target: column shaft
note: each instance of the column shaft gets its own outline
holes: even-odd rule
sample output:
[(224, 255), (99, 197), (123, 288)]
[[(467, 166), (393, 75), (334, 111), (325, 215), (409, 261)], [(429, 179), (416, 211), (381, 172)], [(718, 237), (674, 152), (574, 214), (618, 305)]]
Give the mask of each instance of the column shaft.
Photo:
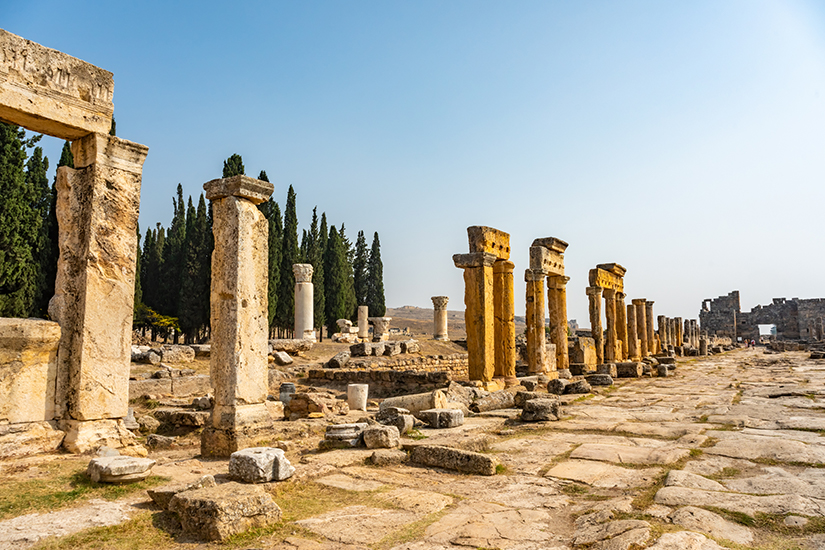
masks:
[(606, 342), (604, 354), (604, 358), (605, 362), (613, 363), (617, 361), (617, 341), (616, 318), (616, 302), (615, 298), (616, 292), (614, 289), (604, 289), (603, 293), (605, 305), (606, 331)]
[(469, 379), (484, 383), (491, 382), (494, 374), (495, 356), (494, 336), (493, 275), (492, 265), (496, 258), (493, 254), (481, 252), (466, 254), (459, 254), (452, 256), (456, 267), (464, 269), (465, 293), (465, 323), (467, 335)]
[(434, 307), (434, 325), (433, 336), (434, 340), (445, 341), (449, 341), (448, 330), (447, 304), (450, 299), (446, 296), (435, 296), (431, 297)]
[(556, 370), (569, 369), (568, 340), (568, 327), (566, 301), (566, 287), (569, 277), (563, 276), (549, 276), (547, 280), (549, 326), (551, 342), (556, 345)]
[(545, 274), (527, 269), (525, 273), (526, 291), (526, 319), (527, 327), (526, 332), (528, 363), (528, 372), (533, 373), (541, 373), (546, 371), (546, 351), (544, 297), (544, 284)]
[(654, 320), (653, 309), (654, 301), (645, 301), (646, 334), (648, 351), (652, 355), (658, 352), (655, 342), (654, 333)]
[(634, 299), (632, 302), (636, 309), (636, 314), (637, 336), (640, 341), (640, 356), (642, 359), (650, 355), (648, 345), (646, 315), (645, 308), (646, 300), (642, 299)]
[(627, 330), (629, 359), (632, 361), (639, 361), (640, 357), (639, 340), (637, 336), (636, 307), (632, 304), (628, 304), (626, 308), (627, 314)]
[(493, 291), (495, 323), (494, 331), (495, 347), (495, 362), (494, 377), (503, 378), (506, 386), (512, 386), (517, 384), (515, 365), (516, 360), (515, 339), (514, 283), (513, 277), (514, 263), (508, 260), (497, 260), (493, 266), (494, 287)]
[(602, 364), (604, 361), (604, 349), (601, 318), (601, 311), (602, 289), (599, 287), (588, 287), (586, 290), (589, 300), (589, 312), (591, 328), (591, 334), (594, 340), (596, 350), (597, 364)]
[(619, 341), (621, 353), (619, 355), (618, 360), (625, 361), (629, 356), (629, 349), (627, 329), (627, 323), (625, 299), (625, 294), (622, 292), (616, 292), (616, 316), (617, 338)]

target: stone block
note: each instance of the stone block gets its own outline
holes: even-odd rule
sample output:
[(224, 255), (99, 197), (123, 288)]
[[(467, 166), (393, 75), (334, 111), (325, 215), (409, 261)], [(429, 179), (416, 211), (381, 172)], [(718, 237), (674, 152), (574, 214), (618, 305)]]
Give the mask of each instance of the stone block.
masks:
[(445, 408), (447, 401), (445, 394), (443, 390), (435, 390), (430, 392), (393, 397), (385, 399), (380, 405), (380, 411), (393, 407), (407, 409), (413, 416), (418, 416), (421, 411), (429, 409)]
[(386, 342), (378, 342), (374, 341), (371, 345), (371, 350), (372, 356), (383, 356), (386, 348)]
[(275, 364), (279, 366), (287, 366), (293, 364), (293, 359), (289, 355), (289, 354), (284, 351), (276, 351), (272, 354)]
[(205, 475), (195, 482), (185, 483), (173, 483), (156, 488), (147, 490), (148, 495), (156, 505), (165, 510), (168, 508), (169, 503), (174, 496), (179, 493), (190, 490), (216, 486), (215, 478), (211, 475)]
[(286, 458), (283, 450), (269, 447), (255, 447), (245, 449), (232, 453), (229, 460), (229, 476), (247, 483), (264, 483), (272, 481), (282, 481), (294, 475), (295, 469)]
[(385, 343), (383, 355), (386, 356), (395, 356), (401, 354), (402, 351), (400, 342), (393, 341), (389, 341)]
[(409, 433), (415, 426), (415, 417), (408, 414), (401, 414), (382, 422), (387, 425), (393, 426), (398, 429), (399, 433), (402, 435)]
[(641, 377), (644, 373), (643, 363), (639, 362), (623, 362), (619, 363), (616, 363), (617, 371), (617, 376), (620, 378), (629, 378), (631, 377), (636, 378)]
[(257, 205), (268, 200), (274, 190), (274, 185), (269, 182), (258, 180), (245, 175), (238, 175), (230, 177), (212, 180), (204, 184), (203, 187), (206, 193), (206, 199), (212, 201), (230, 197), (234, 197), (246, 199), (255, 205)]
[(211, 353), (211, 344), (196, 344), (189, 346), (194, 350), (196, 358), (206, 358), (210, 357)]
[(177, 446), (175, 437), (172, 437), (155, 434), (149, 434), (146, 439), (146, 446), (152, 450), (165, 449), (169, 449)]
[(461, 426), (464, 422), (464, 417), (463, 412), (459, 409), (431, 409), (419, 412), (419, 417), (432, 428), (438, 429), (451, 428)]
[(71, 453), (81, 454), (105, 446), (116, 449), (128, 448), (131, 453), (146, 455), (146, 450), (137, 444), (133, 435), (125, 426), (122, 419), (105, 419), (93, 421), (81, 421), (71, 419), (59, 421), (59, 428), (66, 433), (62, 446)]
[(281, 516), (281, 511), (270, 495), (260, 485), (246, 485), (234, 482), (230, 482), (218, 486), (186, 491), (176, 494), (170, 501), (168, 509), (176, 513), (186, 534), (202, 540), (221, 541), (254, 528), (262, 528), (278, 522)]
[(362, 342), (350, 346), (350, 351), (352, 357), (372, 356), (372, 348), (373, 344), (369, 342)]
[(268, 399), (265, 403), (266, 408), (273, 422), (280, 421), (284, 420), (285, 416), (285, 406), (283, 402), (279, 400), (272, 400)]
[(420, 345), (418, 341), (412, 339), (410, 340), (402, 341), (400, 342), (402, 353), (412, 354), (413, 353), (420, 353)]
[(517, 408), (523, 408), (526, 402), (533, 399), (548, 398), (549, 396), (547, 393), (531, 391), (518, 391), (514, 397), (514, 406)]
[(570, 370), (571, 369), (560, 369), (556, 372), (558, 373), (558, 378), (564, 379), (568, 379), (568, 380), (572, 378), (572, 374)]
[(378, 449), (369, 458), (370, 463), (376, 466), (386, 466), (400, 464), (407, 460), (407, 454), (405, 451), (396, 449)]
[(328, 362), (328, 368), (343, 368), (349, 361), (351, 357), (351, 353), (349, 350), (345, 350), (334, 355)]
[(585, 380), (578, 380), (568, 384), (565, 388), (564, 391), (565, 394), (585, 394), (590, 393), (592, 389), (589, 383)]
[(501, 391), (492, 392), (485, 396), (479, 399), (477, 399), (470, 405), (469, 409), (476, 413), (494, 410), (512, 408), (515, 406), (513, 393), (505, 390), (499, 390)]
[(613, 385), (614, 381), (613, 377), (608, 374), (594, 374), (585, 376), (585, 380), (592, 386), (609, 386)]
[(145, 380), (129, 380), (129, 399), (135, 399), (145, 395), (158, 395), (172, 394), (172, 379), (147, 379)]
[(173, 409), (155, 409), (152, 414), (160, 423), (178, 427), (200, 427), (205, 426), (208, 422), (210, 417), (210, 413), (206, 411), (197, 411), (181, 409)]
[(370, 425), (366, 423), (351, 423), (347, 424), (333, 424), (326, 427), (325, 439), (330, 440), (342, 440), (359, 439), (364, 430)]
[(171, 382), (171, 394), (177, 397), (185, 397), (198, 394), (212, 393), (212, 385), (210, 375), (195, 375), (193, 376), (172, 377)]
[(484, 253), (493, 254), (498, 259), (507, 261), (510, 257), (510, 234), (490, 227), (482, 226), (472, 226), (467, 228), (470, 253)]
[(106, 456), (92, 459), (87, 468), (87, 474), (93, 482), (100, 483), (126, 483), (140, 481), (147, 478), (151, 473), (151, 468), (155, 465), (156, 461), (151, 459), (127, 456)]
[(559, 379), (550, 380), (547, 385), (547, 389), (549, 394), (560, 395), (564, 394), (566, 388), (571, 382), (566, 379), (559, 378)]
[(674, 364), (677, 362), (676, 361), (675, 357), (663, 356), (658, 356), (656, 358), (659, 364)]
[(569, 370), (572, 376), (581, 376), (589, 373), (594, 372), (594, 369), (589, 368), (587, 364), (581, 363), (569, 363)]
[(603, 363), (605, 364), (598, 365), (596, 369), (596, 374), (605, 374), (610, 376), (614, 378), (617, 377), (617, 368), (615, 363)]
[[(0, 422), (10, 424), (47, 421), (55, 418), (55, 386), (56, 382), (58, 345), (61, 334), (60, 326), (54, 322), (34, 319), (0, 318), (0, 401)], [(0, 30), (1, 41), (5, 31)]]
[(585, 364), (588, 370), (594, 370), (597, 363), (597, 358), (595, 344), (593, 338), (585, 337), (579, 337), (573, 341), (569, 351), (569, 359), (572, 367), (573, 363)]
[(521, 414), (521, 420), (524, 422), (555, 421), (559, 420), (559, 408), (560, 404), (558, 398), (554, 398), (544, 397), (546, 398), (532, 399), (526, 402)]
[(657, 366), (657, 373), (659, 377), (667, 377), (669, 374), (669, 370), (668, 365), (661, 364)]
[(398, 429), (394, 426), (373, 426), (365, 429), (362, 434), (363, 440), (365, 445), (368, 449), (389, 448), (397, 448), (400, 444), (400, 434)]
[(161, 357), (163, 362), (172, 363), (185, 363), (192, 362), (195, 358), (195, 351), (190, 346), (178, 345), (166, 345), (161, 348)]
[(0, 425), (0, 458), (4, 459), (15, 458), (36, 454), (56, 452), (63, 441), (65, 433), (57, 429), (55, 422), (42, 421), (42, 422), (23, 423)]
[(292, 355), (296, 355), (302, 352), (307, 352), (312, 349), (314, 342), (308, 339), (272, 339), (268, 341), (269, 353), (272, 354), (277, 351), (283, 351)]
[(480, 475), (495, 475), (497, 462), (493, 456), (475, 452), (434, 445), (417, 445), (411, 449), (409, 460), (413, 463), (471, 474)]

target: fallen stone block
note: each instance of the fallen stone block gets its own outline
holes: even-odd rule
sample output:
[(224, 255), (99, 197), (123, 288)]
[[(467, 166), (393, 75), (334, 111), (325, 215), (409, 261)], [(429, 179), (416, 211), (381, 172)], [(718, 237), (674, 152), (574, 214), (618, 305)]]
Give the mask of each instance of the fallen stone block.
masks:
[(152, 378), (143, 380), (129, 380), (129, 399), (136, 399), (144, 395), (163, 395), (172, 393), (172, 382), (170, 378), (164, 379), (156, 379)]
[(399, 429), (394, 426), (373, 426), (365, 429), (362, 434), (363, 439), (365, 446), (369, 449), (389, 449), (399, 447), (400, 443), (400, 436)]
[(548, 398), (549, 396), (547, 393), (531, 391), (518, 391), (514, 397), (514, 406), (517, 408), (524, 408), (524, 406), (527, 401), (535, 399)]
[(293, 364), (293, 359), (289, 355), (289, 354), (284, 351), (276, 351), (272, 354), (275, 364), (279, 366), (287, 366)]
[(311, 350), (313, 346), (313, 341), (306, 339), (271, 339), (269, 342), (269, 355), (273, 354), (278, 351), (283, 351), (293, 355), (295, 355), (301, 352), (306, 352)]
[(605, 374), (610, 376), (614, 378), (617, 377), (617, 368), (615, 363), (605, 363), (597, 366), (596, 373), (599, 374)]
[(197, 411), (174, 409), (157, 409), (153, 412), (153, 416), (162, 424), (166, 424), (174, 426), (198, 427), (205, 426), (209, 419), (211, 413), (204, 411)]
[(409, 433), (414, 428), (416, 420), (414, 416), (406, 414), (402, 414), (383, 422), (385, 425), (392, 426), (398, 429), (399, 433), (402, 435)]
[(197, 394), (209, 393), (213, 390), (210, 375), (191, 375), (189, 376), (173, 377), (171, 380), (171, 394), (177, 397), (182, 397)]
[(337, 354), (330, 359), (327, 366), (330, 368), (343, 368), (349, 361), (351, 357), (351, 353), (348, 349)]
[(675, 357), (665, 356), (657, 356), (657, 360), (659, 364), (671, 365), (676, 363), (676, 361)]
[(372, 343), (366, 342), (355, 344), (350, 346), (350, 352), (352, 357), (372, 356)]
[(558, 371), (557, 370), (558, 378), (563, 379), (570, 379), (572, 378), (572, 374), (570, 370), (571, 369), (560, 369)]
[(410, 340), (402, 341), (400, 342), (402, 353), (410, 354), (415, 353), (420, 353), (420, 345), (418, 341), (412, 339)]
[(659, 377), (667, 377), (669, 374), (669, 366), (665, 364), (661, 364), (657, 366), (657, 373)]
[(229, 476), (247, 483), (264, 483), (272, 481), (282, 481), (294, 475), (295, 469), (286, 458), (283, 450), (270, 447), (253, 447), (234, 452), (230, 455), (229, 466)]
[(532, 399), (525, 403), (521, 415), (521, 421), (526, 422), (553, 421), (559, 420), (559, 400), (556, 398), (546, 398)]
[(548, 381), (547, 387), (548, 393), (558, 395), (565, 393), (565, 389), (571, 382), (565, 379), (556, 379)]
[(386, 342), (373, 342), (371, 346), (372, 356), (383, 356), (386, 348)]
[(383, 354), (385, 356), (393, 356), (400, 355), (402, 351), (400, 342), (390, 341), (384, 343), (384, 347)]
[(614, 381), (612, 376), (608, 374), (593, 374), (585, 376), (585, 380), (592, 386), (609, 386), (613, 385)]
[(439, 409), (422, 410), (418, 416), (432, 428), (439, 429), (451, 428), (459, 426), (464, 423), (464, 417), (463, 412), (459, 409)]
[(190, 346), (180, 345), (166, 345), (161, 348), (161, 358), (163, 362), (174, 363), (185, 363), (192, 362), (195, 358), (195, 351)]
[(169, 503), (174, 496), (179, 493), (190, 490), (216, 486), (215, 478), (211, 475), (205, 475), (195, 482), (187, 483), (174, 483), (153, 489), (147, 490), (148, 495), (153, 501), (157, 505), (164, 510), (168, 508)]
[(376, 466), (384, 466), (400, 464), (407, 460), (407, 454), (405, 451), (396, 449), (381, 449), (375, 451), (369, 458), (370, 463)]
[(56, 422), (37, 422), (0, 425), (0, 458), (15, 458), (35, 454), (56, 452), (63, 441), (65, 433), (57, 428)]
[(197, 344), (190, 346), (195, 353), (195, 358), (207, 358), (211, 356), (211, 344)]
[(282, 512), (270, 495), (260, 486), (230, 482), (218, 486), (186, 491), (177, 494), (171, 499), (168, 509), (178, 515), (184, 532), (200, 540), (222, 541), (233, 535), (239, 534), (254, 528), (261, 528), (279, 522)]
[(380, 411), (393, 407), (407, 409), (412, 415), (417, 416), (423, 410), (438, 408), (445, 408), (447, 401), (445, 394), (443, 390), (433, 390), (435, 391), (424, 393), (398, 396), (385, 399), (379, 406)]
[(153, 434), (149, 434), (146, 439), (146, 446), (153, 450), (160, 449), (169, 449), (177, 446), (176, 439), (175, 437), (170, 437), (161, 435)]
[(363, 432), (370, 424), (364, 423), (350, 423), (348, 424), (338, 424), (328, 425), (326, 428), (325, 438), (328, 440), (344, 440), (360, 438)]
[(492, 456), (475, 452), (434, 445), (418, 445), (412, 448), (410, 455), (410, 461), (417, 464), (478, 475), (495, 475), (497, 462)]
[(505, 390), (500, 390), (489, 394), (486, 396), (476, 400), (469, 406), (470, 410), (477, 413), (494, 410), (513, 408), (514, 406), (514, 394)]
[(620, 378), (631, 378), (629, 377), (637, 378), (642, 376), (644, 371), (642, 362), (622, 362), (620, 363), (616, 363), (617, 371), (617, 376)]
[(107, 456), (92, 459), (87, 468), (87, 473), (93, 482), (100, 483), (129, 483), (145, 480), (151, 473), (151, 468), (155, 465), (156, 461), (151, 459), (126, 456)]
[(568, 384), (565, 388), (564, 391), (565, 394), (586, 394), (591, 393), (592, 389), (589, 383), (585, 380), (578, 380)]
[(580, 376), (592, 372), (588, 365), (583, 363), (569, 363), (569, 370), (572, 376)]

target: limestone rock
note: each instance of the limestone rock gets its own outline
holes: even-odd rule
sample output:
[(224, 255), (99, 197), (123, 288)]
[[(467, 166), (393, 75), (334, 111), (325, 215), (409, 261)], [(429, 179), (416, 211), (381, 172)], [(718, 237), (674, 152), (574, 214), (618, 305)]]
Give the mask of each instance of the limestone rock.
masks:
[(472, 474), (490, 476), (495, 474), (497, 462), (494, 457), (484, 454), (436, 445), (419, 445), (412, 448), (410, 455), (410, 461), (414, 463)]
[(665, 482), (665, 486), (674, 486), (714, 491), (727, 491), (728, 489), (723, 485), (717, 482), (702, 476), (681, 470), (671, 470)]
[(753, 533), (746, 527), (727, 520), (715, 513), (699, 508), (691, 506), (687, 506), (674, 511), (670, 517), (673, 523), (693, 531), (700, 531), (718, 539), (725, 539), (744, 546), (749, 546), (753, 541)]
[(153, 489), (147, 490), (148, 495), (158, 506), (164, 510), (168, 508), (169, 503), (174, 496), (179, 493), (190, 490), (216, 486), (215, 478), (211, 475), (205, 475), (195, 482), (187, 483), (175, 483), (166, 485)]
[(416, 416), (423, 410), (438, 408), (446, 408), (447, 400), (443, 390), (433, 390), (435, 391), (425, 393), (405, 395), (385, 399), (380, 405), (380, 410), (384, 410), (389, 407), (395, 407), (407, 409), (412, 414)]
[(469, 410), (469, 407), (472, 403), (474, 395), (472, 389), (452, 380), (444, 393), (447, 402), (459, 403)]
[(400, 436), (398, 428), (394, 426), (374, 426), (365, 429), (362, 435), (365, 446), (370, 449), (388, 448), (386, 449), (397, 448), (400, 444)]
[(549, 398), (550, 394), (545, 393), (541, 392), (529, 391), (517, 391), (514, 397), (514, 406), (517, 408), (524, 408), (525, 403), (530, 400), (535, 399)]
[(589, 383), (585, 380), (577, 380), (566, 385), (564, 392), (566, 394), (584, 394), (591, 393), (592, 389)]
[(352, 357), (372, 356), (372, 343), (366, 342), (362, 343), (358, 343), (350, 346), (350, 352)]
[(531, 399), (525, 403), (521, 416), (521, 420), (525, 422), (552, 421), (559, 420), (559, 399), (541, 398), (543, 399)]
[(574, 545), (587, 545), (615, 537), (630, 530), (639, 529), (650, 529), (650, 523), (640, 520), (619, 520), (601, 524), (587, 525), (582, 528), (577, 530), (573, 541)]
[(140, 481), (148, 477), (151, 473), (151, 468), (156, 464), (155, 460), (144, 458), (125, 456), (106, 456), (92, 459), (87, 468), (87, 473), (93, 482), (100, 483), (124, 483)]
[(713, 541), (700, 534), (686, 531), (672, 533), (666, 533), (659, 538), (656, 544), (648, 547), (648, 550), (724, 550), (724, 548)]
[(279, 351), (283, 351), (292, 355), (296, 355), (302, 352), (306, 352), (312, 349), (314, 342), (308, 339), (272, 339), (268, 341), (269, 347), (269, 354)]
[(211, 344), (196, 344), (190, 346), (195, 353), (195, 358), (206, 358), (210, 357), (211, 353)]
[(567, 387), (571, 382), (565, 379), (560, 378), (558, 379), (550, 380), (547, 385), (547, 389), (548, 393), (558, 395), (564, 394)]
[(796, 495), (781, 495), (759, 496), (684, 488), (671, 486), (660, 489), (655, 496), (655, 503), (671, 506), (694, 506), (722, 508), (751, 515), (755, 512), (761, 512), (769, 514), (795, 514), (809, 516), (821, 516), (825, 515), (818, 500)]
[(280, 520), (281, 511), (270, 495), (260, 486), (231, 482), (213, 487), (191, 490), (176, 494), (169, 503), (169, 510), (177, 513), (184, 531), (189, 535), (202, 540), (219, 541), (254, 528), (266, 527)]
[(614, 381), (612, 377), (608, 374), (593, 374), (591, 375), (586, 375), (585, 380), (592, 386), (609, 386), (613, 385)]
[(438, 408), (421, 411), (418, 416), (432, 428), (440, 429), (449, 428), (460, 426), (464, 423), (464, 417), (463, 412), (459, 409), (442, 409)]
[(146, 446), (153, 450), (162, 449), (169, 449), (177, 446), (175, 437), (171, 437), (154, 434), (147, 435)]
[(272, 354), (274, 359), (275, 364), (279, 366), (287, 366), (293, 364), (293, 359), (289, 355), (289, 354), (283, 351), (276, 351)]
[(616, 363), (617, 375), (620, 378), (637, 378), (642, 376), (644, 372), (643, 365), (641, 362), (622, 362)]
[(59, 422), (60, 429), (67, 433), (63, 441), (63, 446), (70, 452), (79, 454), (93, 450), (103, 445), (118, 449), (129, 449), (131, 453), (146, 456), (146, 449), (138, 445), (133, 434), (125, 428), (123, 421), (119, 419), (105, 419), (90, 421), (64, 420)]
[(166, 345), (161, 348), (162, 357), (162, 361), (172, 363), (185, 363), (192, 362), (195, 358), (195, 351), (190, 346), (178, 345)]
[(487, 411), (512, 408), (515, 406), (513, 393), (506, 390), (501, 390), (499, 391), (493, 392), (482, 398), (476, 400), (470, 405), (470, 409), (474, 412), (478, 413)]
[(572, 378), (572, 375), (570, 369), (560, 369), (556, 372), (558, 373), (558, 378), (568, 380)]
[(56, 428), (56, 422), (40, 422), (0, 425), (0, 458), (16, 458), (35, 454), (56, 452), (63, 441), (65, 433)]
[(343, 368), (347, 364), (351, 357), (351, 353), (348, 349), (335, 355), (329, 360), (328, 365), (329, 368)]
[(603, 374), (608, 375), (613, 378), (617, 378), (617, 368), (615, 363), (605, 363), (597, 366), (596, 370), (597, 374)]
[(210, 413), (205, 411), (196, 411), (180, 409), (157, 409), (153, 412), (153, 416), (162, 424), (174, 426), (199, 427), (206, 425), (210, 417)]
[(403, 341), (400, 342), (402, 353), (410, 354), (415, 353), (420, 353), (420, 346), (419, 342), (413, 339), (409, 340)]
[(402, 351), (400, 342), (390, 341), (385, 342), (383, 354), (385, 356), (395, 356), (401, 354)]
[(138, 423), (140, 427), (140, 431), (143, 433), (154, 433), (160, 426), (160, 422), (151, 415), (145, 415), (137, 419), (137, 423)]
[(386, 466), (400, 464), (407, 460), (407, 453), (402, 450), (394, 449), (378, 449), (369, 458), (370, 463), (376, 466)]
[(229, 466), (229, 475), (234, 478), (249, 483), (263, 483), (273, 481), (282, 481), (294, 475), (295, 469), (286, 458), (283, 450), (269, 447), (255, 447), (234, 452), (230, 455)]

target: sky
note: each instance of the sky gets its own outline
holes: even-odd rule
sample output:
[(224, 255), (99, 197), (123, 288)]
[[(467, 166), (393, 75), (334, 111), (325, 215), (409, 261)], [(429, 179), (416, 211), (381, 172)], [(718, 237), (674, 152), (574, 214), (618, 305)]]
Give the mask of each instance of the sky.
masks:
[[(570, 243), (565, 256), (569, 318), (587, 327), (587, 273), (598, 263), (617, 262), (626, 268), (625, 287), (628, 298), (655, 300), (654, 314), (695, 318), (703, 300), (740, 290), (743, 311), (780, 297), (825, 297), (825, 215), (825, 3), (801, 0), (589, 1), (430, 1), (104, 2), (80, 2), (67, 9), (63, 1), (0, 2), (0, 28), (112, 71), (118, 137), (148, 145), (141, 196), (140, 227), (170, 223), (176, 184), (196, 200), (204, 182), (221, 176), (222, 162), (234, 152), (242, 155), (248, 176), (266, 170), (282, 207), (290, 184), (296, 190), (300, 228), (307, 228), (315, 206), (354, 241), (357, 231), (380, 235), (387, 306), (432, 307), (430, 296), (448, 295), (450, 310), (463, 310), (463, 278), (451, 255), (468, 251), (466, 226), (487, 225), (510, 233), (515, 272), (516, 315), (523, 315), (528, 249), (534, 238), (553, 236)], [(45, 138), (42, 143), (54, 167), (63, 142)]]

